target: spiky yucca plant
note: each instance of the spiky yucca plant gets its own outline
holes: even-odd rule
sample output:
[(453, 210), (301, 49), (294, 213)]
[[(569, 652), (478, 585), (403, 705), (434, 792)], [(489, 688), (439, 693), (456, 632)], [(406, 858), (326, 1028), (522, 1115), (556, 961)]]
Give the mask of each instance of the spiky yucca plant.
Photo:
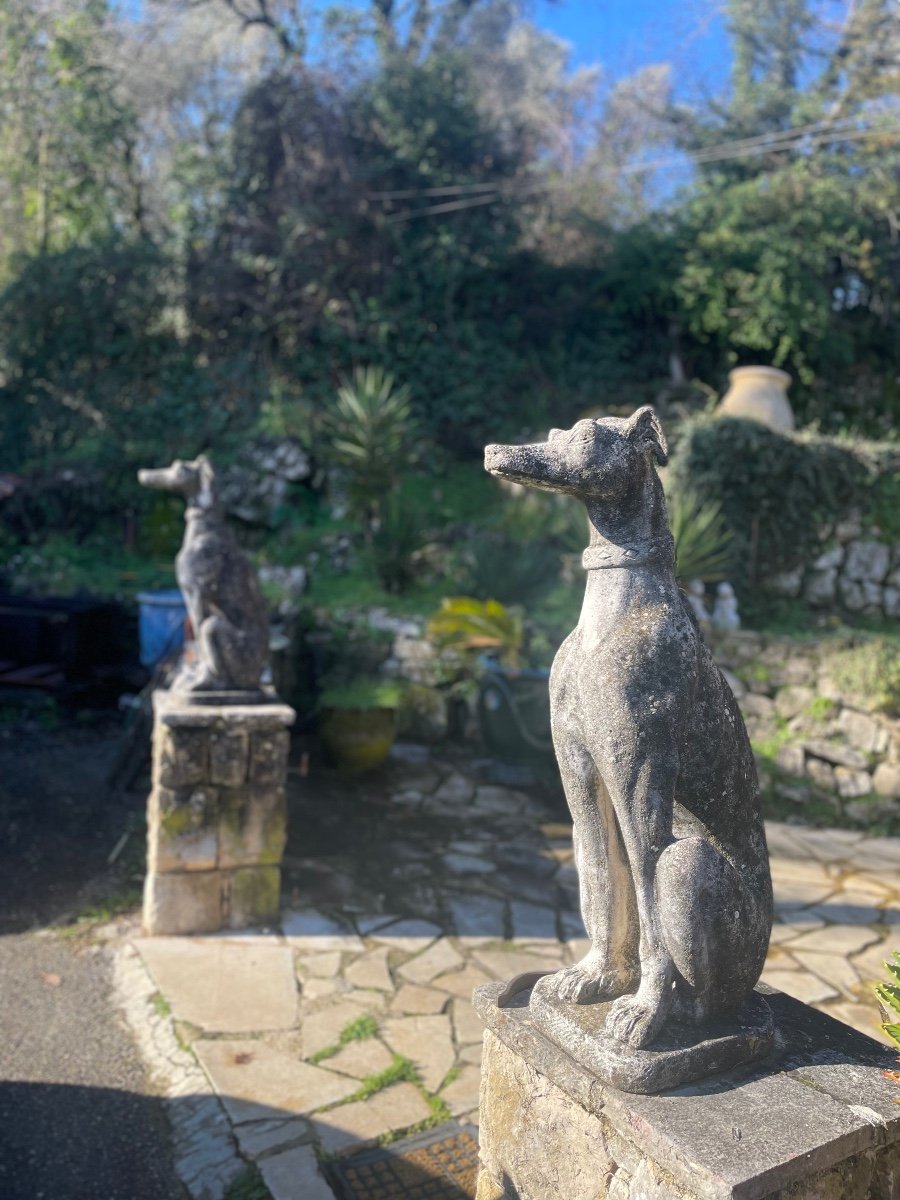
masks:
[[(900, 952), (896, 951), (892, 954), (892, 961), (884, 964), (893, 982), (876, 984), (874, 989), (882, 1008), (882, 1013), (885, 1018), (881, 1026), (900, 1049)], [(896, 1020), (892, 1019), (892, 1014), (896, 1014)]]
[(325, 414), (324, 429), (330, 440), (329, 455), (345, 472), (349, 499), (355, 511), (371, 526), (380, 515), (384, 501), (393, 490), (402, 471), (413, 459), (414, 424), (407, 386), (396, 386), (394, 377), (376, 365), (355, 369), (351, 378), (343, 379), (335, 397)]
[(685, 581), (700, 579), (706, 582), (714, 582), (727, 578), (732, 565), (731, 554), (732, 535), (725, 522), (720, 503), (703, 499), (700, 494), (688, 488), (678, 488), (666, 496), (667, 508), (676, 549), (676, 574), (679, 579)]

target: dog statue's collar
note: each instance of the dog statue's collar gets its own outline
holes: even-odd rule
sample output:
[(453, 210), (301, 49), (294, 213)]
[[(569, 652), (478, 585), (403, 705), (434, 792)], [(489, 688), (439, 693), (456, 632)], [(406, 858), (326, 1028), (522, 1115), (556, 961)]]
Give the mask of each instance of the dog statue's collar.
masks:
[[(666, 548), (659, 540), (631, 545), (619, 545), (608, 542), (587, 547), (582, 554), (582, 565), (585, 570), (591, 570), (636, 567), (664, 561), (666, 557)], [(667, 554), (671, 559), (671, 546)]]

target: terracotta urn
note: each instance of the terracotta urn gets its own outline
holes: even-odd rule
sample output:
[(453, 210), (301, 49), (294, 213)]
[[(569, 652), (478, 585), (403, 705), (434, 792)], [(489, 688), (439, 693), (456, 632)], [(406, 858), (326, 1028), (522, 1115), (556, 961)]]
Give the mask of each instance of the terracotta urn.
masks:
[(757, 421), (783, 433), (790, 433), (795, 427), (794, 414), (787, 397), (787, 391), (792, 377), (786, 372), (777, 368), (762, 366), (747, 366), (734, 369), (729, 373), (729, 388), (716, 410), (716, 415)]

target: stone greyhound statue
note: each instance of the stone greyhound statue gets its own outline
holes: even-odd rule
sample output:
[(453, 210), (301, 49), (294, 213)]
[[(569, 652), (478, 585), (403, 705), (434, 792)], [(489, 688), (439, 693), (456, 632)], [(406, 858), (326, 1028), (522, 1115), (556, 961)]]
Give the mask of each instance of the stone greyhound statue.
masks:
[(485, 469), (503, 479), (576, 497), (586, 505), (590, 537), (582, 558), (588, 581), (579, 622), (555, 655), (550, 681), (553, 740), (573, 824), (583, 917), (592, 948), (578, 964), (547, 975), (535, 986), (545, 995), (580, 1005), (610, 1000), (604, 1034), (632, 1047), (649, 1047), (669, 1017), (700, 1025), (737, 1012), (757, 982), (766, 956), (772, 920), (772, 890), (755, 765), (740, 709), (702, 639), (674, 575), (674, 542), (668, 526), (663, 490), (653, 462), (667, 462), (667, 442), (653, 409), (645, 406), (628, 418), (581, 419), (569, 430), (552, 429), (545, 444), (487, 446)]
[(268, 626), (265, 603), (255, 574), (225, 522), (211, 462), (203, 455), (192, 461), (175, 460), (168, 468), (139, 470), (139, 482), (145, 486), (176, 493), (186, 500), (184, 541), (176, 558), (176, 578), (184, 597), (198, 646), (199, 661), (171, 684), (173, 691), (208, 692), (257, 690), (268, 652)]

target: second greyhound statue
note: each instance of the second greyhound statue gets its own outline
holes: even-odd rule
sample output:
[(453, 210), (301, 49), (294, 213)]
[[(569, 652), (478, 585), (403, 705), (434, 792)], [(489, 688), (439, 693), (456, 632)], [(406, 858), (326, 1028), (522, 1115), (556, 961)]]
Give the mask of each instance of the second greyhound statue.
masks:
[(575, 496), (586, 505), (590, 542), (582, 557), (588, 580), (579, 623), (557, 652), (550, 679), (553, 740), (573, 824), (583, 917), (592, 948), (578, 964), (542, 978), (534, 991), (577, 1006), (609, 1000), (604, 1036), (636, 1048), (651, 1046), (670, 1017), (703, 1026), (736, 1014), (756, 984), (765, 959), (772, 921), (772, 891), (755, 764), (739, 707), (705, 645), (674, 577), (674, 551), (662, 488), (653, 462), (666, 463), (667, 444), (653, 409), (644, 406), (627, 419), (580, 420), (569, 430), (552, 429), (545, 444), (487, 446), (485, 468), (502, 479)]
[(140, 470), (137, 475), (142, 485), (179, 494), (186, 502), (184, 539), (176, 560), (176, 577), (185, 600), (198, 648), (198, 662), (183, 670), (171, 685), (171, 690), (198, 693), (257, 693), (268, 650), (268, 622), (265, 603), (255, 574), (226, 523), (216, 487), (214, 471), (209, 459), (202, 455), (193, 461), (176, 460), (166, 468)]

